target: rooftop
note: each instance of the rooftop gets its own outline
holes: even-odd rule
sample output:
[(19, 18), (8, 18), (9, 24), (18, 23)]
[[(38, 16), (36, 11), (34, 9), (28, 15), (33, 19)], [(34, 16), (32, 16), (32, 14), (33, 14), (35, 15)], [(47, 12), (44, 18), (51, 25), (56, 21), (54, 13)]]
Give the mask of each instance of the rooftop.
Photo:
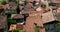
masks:
[(12, 14), (11, 17), (13, 19), (18, 19), (23, 18), (25, 17), (21, 14)]
[(1, 15), (0, 13), (0, 29), (5, 28), (7, 24), (7, 21), (6, 23), (7, 20), (7, 16), (5, 15)]

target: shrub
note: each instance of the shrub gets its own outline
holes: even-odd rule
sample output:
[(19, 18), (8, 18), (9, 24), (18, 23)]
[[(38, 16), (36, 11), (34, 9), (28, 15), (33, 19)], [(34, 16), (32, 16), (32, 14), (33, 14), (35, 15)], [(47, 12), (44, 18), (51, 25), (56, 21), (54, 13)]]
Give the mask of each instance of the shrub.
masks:
[(39, 27), (35, 25), (34, 30), (35, 28), (35, 32), (39, 32)]
[(12, 18), (8, 18), (7, 21), (11, 24), (16, 24), (17, 22), (16, 21), (11, 19)]

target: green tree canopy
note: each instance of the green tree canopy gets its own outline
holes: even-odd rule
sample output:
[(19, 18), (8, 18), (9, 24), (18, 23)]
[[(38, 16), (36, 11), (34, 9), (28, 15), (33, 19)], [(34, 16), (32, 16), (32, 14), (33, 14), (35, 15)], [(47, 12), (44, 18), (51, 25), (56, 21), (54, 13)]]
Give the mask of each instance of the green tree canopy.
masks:
[(1, 3), (3, 5), (7, 4), (8, 3), (4, 0), (2, 0)]

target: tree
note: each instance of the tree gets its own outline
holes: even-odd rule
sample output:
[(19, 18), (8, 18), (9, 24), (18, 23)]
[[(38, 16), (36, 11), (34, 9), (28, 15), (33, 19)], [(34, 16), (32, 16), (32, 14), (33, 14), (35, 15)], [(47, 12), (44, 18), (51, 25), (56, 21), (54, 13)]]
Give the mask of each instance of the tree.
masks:
[(16, 21), (11, 19), (12, 18), (8, 18), (7, 21), (11, 24), (16, 24), (17, 22)]
[(19, 4), (16, 9), (17, 10), (17, 14), (20, 14)]
[(4, 0), (2, 1), (1, 2), (2, 5), (4, 5), (8, 3)]

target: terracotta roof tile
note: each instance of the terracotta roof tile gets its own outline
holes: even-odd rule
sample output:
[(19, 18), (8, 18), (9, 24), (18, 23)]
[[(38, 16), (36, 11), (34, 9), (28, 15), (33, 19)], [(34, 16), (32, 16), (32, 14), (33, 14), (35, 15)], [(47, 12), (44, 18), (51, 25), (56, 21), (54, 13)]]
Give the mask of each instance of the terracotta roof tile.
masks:
[(33, 31), (34, 32), (33, 26), (34, 28), (34, 23), (36, 23), (38, 25), (36, 26), (43, 27), (43, 24), (40, 18), (41, 17), (35, 16), (30, 16), (28, 17), (27, 17), (26, 21), (26, 25), (25, 26), (26, 32), (30, 31), (31, 32)]
[(9, 8), (9, 4), (7, 4), (2, 7), (4, 10), (10, 9)]
[(34, 11), (33, 5), (30, 3), (28, 3), (24, 8), (25, 11)]
[(60, 21), (60, 13), (57, 13), (55, 16), (57, 21)]
[(16, 19), (24, 18), (25, 17), (21, 14), (12, 14), (11, 18)]
[(1, 8), (5, 5), (0, 5), (0, 9), (3, 9)]
[(46, 23), (54, 21), (55, 19), (51, 11), (47, 12), (43, 14), (42, 15), (42, 19), (43, 23)]
[(52, 0), (53, 3), (60, 3), (60, 0)]

